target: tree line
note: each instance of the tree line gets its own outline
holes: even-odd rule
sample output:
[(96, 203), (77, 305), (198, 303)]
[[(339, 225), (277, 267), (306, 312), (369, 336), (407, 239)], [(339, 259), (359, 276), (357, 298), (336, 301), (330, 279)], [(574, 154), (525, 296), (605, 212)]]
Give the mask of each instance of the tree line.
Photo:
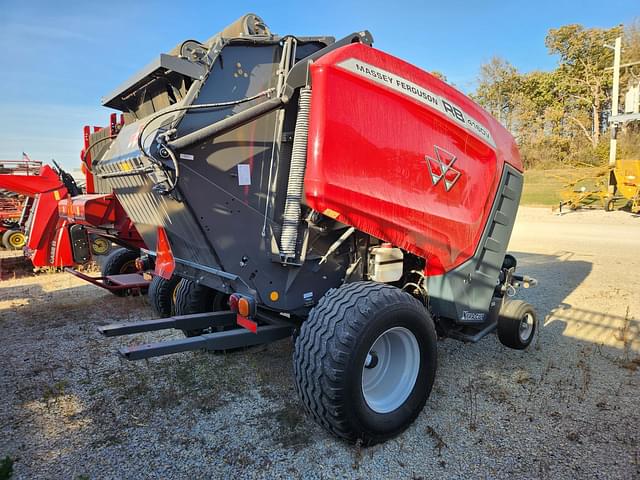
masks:
[[(606, 165), (609, 153), (609, 117), (611, 113), (612, 70), (614, 51), (604, 45), (613, 45), (617, 36), (623, 36), (622, 64), (640, 60), (640, 22), (636, 21), (628, 26), (621, 25), (610, 28), (589, 28), (576, 24), (566, 25), (548, 32), (545, 41), (549, 54), (558, 56), (558, 65), (554, 70), (522, 73), (504, 58), (495, 57), (481, 66), (476, 90), (472, 97), (499, 120), (516, 138), (526, 168), (540, 168), (571, 165)], [(618, 137), (618, 158), (640, 158), (640, 121), (625, 125)], [(620, 110), (623, 105), (623, 97), (628, 85), (640, 79), (640, 65), (621, 69), (620, 86)]]

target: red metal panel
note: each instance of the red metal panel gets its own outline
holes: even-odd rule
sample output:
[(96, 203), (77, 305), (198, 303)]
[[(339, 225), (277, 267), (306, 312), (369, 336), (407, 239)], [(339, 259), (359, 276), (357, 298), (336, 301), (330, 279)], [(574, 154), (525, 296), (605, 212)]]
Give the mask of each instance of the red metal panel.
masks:
[(82, 172), (85, 176), (86, 192), (89, 193), (95, 193), (95, 184), (93, 175), (87, 165), (91, 165), (92, 161), (91, 155), (88, 151), (90, 144), (91, 126), (84, 126), (83, 131), (83, 149), (80, 154), (81, 162), (84, 158), (84, 160), (81, 165)]
[(245, 328), (253, 333), (257, 333), (258, 323), (248, 318), (244, 317), (239, 314), (237, 314), (236, 321), (238, 325)]
[(155, 270), (155, 274), (169, 281), (175, 269), (175, 262), (167, 235), (165, 229), (162, 227), (158, 227), (156, 255)]
[[(51, 191), (55, 189), (63, 190), (63, 185), (58, 176), (50, 166), (44, 165), (40, 170), (39, 175), (18, 175), (4, 174), (0, 175), (0, 188), (31, 197), (39, 193)], [(66, 195), (66, 189), (65, 192), (62, 196)]]
[(305, 190), (308, 204), (318, 211), (427, 259), (427, 274), (440, 274), (458, 266), (471, 257), (479, 242), (495, 196), (504, 161), (522, 170), (517, 148), (511, 135), (493, 118), (463, 94), (429, 74), (401, 60), (365, 45), (356, 44), (337, 49), (311, 65), (313, 91), (310, 122)]
[(79, 195), (75, 197), (62, 199), (58, 205), (58, 212), (61, 218), (73, 223), (87, 226), (93, 231), (99, 234), (109, 233), (133, 247), (146, 248), (141, 236), (115, 196), (111, 194), (91, 194), (89, 195)]
[(61, 200), (59, 204), (59, 210), (60, 216), (76, 223), (91, 226), (111, 226), (116, 220), (116, 201), (113, 194), (89, 194), (87, 195), (79, 195), (75, 197)]
[[(28, 233), (28, 242), (25, 250), (35, 267), (61, 267), (74, 265), (68, 229), (69, 222), (58, 217), (58, 207), (59, 191), (47, 192), (37, 195), (31, 220), (31, 227)], [(62, 188), (63, 194), (66, 195), (66, 189)]]

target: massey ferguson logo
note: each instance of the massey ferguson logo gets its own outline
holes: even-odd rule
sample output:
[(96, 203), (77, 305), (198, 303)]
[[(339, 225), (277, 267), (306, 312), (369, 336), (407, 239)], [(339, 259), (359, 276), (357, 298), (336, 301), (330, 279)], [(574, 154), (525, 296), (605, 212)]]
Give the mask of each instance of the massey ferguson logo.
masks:
[(425, 156), (433, 185), (436, 186), (442, 179), (443, 181), (445, 190), (448, 192), (458, 180), (461, 174), (460, 172), (453, 167), (453, 165), (456, 160), (456, 156), (440, 147), (434, 145), (435, 155), (435, 159), (428, 155)]

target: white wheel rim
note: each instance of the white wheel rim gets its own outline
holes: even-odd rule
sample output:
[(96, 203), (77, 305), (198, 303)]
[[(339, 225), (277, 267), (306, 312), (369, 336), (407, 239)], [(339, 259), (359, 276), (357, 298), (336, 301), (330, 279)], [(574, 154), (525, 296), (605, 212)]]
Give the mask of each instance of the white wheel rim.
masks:
[(365, 401), (372, 410), (378, 413), (388, 413), (394, 411), (404, 403), (412, 392), (416, 382), (420, 365), (420, 348), (414, 334), (409, 330), (403, 327), (394, 327), (381, 334), (376, 340), (370, 349), (364, 362), (362, 372), (362, 390)]
[(533, 330), (534, 321), (532, 313), (526, 313), (520, 322), (519, 329), (519, 337), (522, 342), (526, 342), (529, 338)]

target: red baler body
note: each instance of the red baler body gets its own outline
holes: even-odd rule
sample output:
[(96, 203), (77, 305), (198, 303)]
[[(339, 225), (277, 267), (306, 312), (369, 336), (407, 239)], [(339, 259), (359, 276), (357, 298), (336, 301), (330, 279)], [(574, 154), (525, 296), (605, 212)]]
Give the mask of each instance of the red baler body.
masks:
[[(312, 208), (427, 259), (427, 274), (434, 275), (449, 271), (471, 258), (477, 248), (491, 209), (505, 162), (522, 172), (522, 166), (515, 142), (507, 130), (472, 101), (439, 79), (399, 59), (359, 43), (328, 53), (311, 66), (313, 92), (309, 133), (305, 189), (307, 202)], [(466, 123), (452, 121), (450, 117), (459, 113)], [(445, 177), (434, 183), (432, 173), (437, 176), (443, 173)], [(443, 98), (448, 105), (448, 112), (441, 111)], [(452, 183), (447, 191), (444, 180)]]

